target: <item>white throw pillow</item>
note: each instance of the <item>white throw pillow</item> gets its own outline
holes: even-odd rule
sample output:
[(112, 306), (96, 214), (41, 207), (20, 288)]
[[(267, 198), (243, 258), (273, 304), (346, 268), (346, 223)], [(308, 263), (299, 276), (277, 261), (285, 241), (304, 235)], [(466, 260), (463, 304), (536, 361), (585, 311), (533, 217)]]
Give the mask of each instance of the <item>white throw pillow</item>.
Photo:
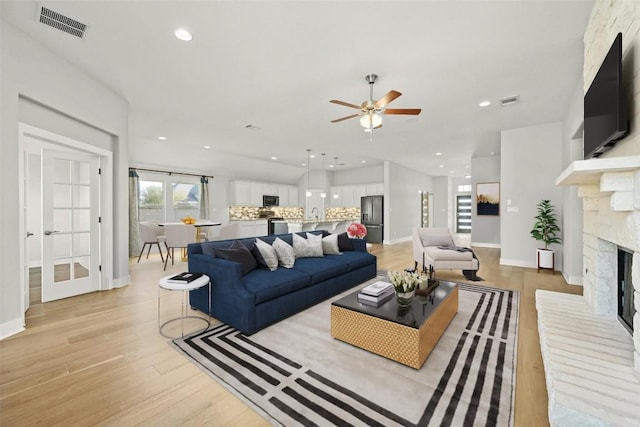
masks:
[(339, 255), (342, 253), (339, 251), (338, 238), (338, 234), (330, 234), (322, 239), (323, 254), (335, 254)]
[(307, 241), (309, 241), (310, 246), (313, 248), (314, 253), (316, 253), (315, 257), (316, 256), (323, 257), (322, 236), (321, 234), (306, 233)]
[(257, 250), (258, 249), (270, 271), (275, 271), (278, 266), (278, 256), (275, 249), (267, 243), (257, 238), (255, 242)]
[(315, 257), (323, 257), (322, 248), (322, 240), (320, 235), (320, 239), (314, 240), (310, 239), (306, 239), (297, 234), (293, 233), (293, 245), (294, 253), (296, 258)]
[(283, 267), (288, 268), (293, 268), (295, 261), (295, 256), (293, 247), (281, 239), (277, 237), (272, 244), (272, 246), (275, 250), (277, 254), (278, 260), (278, 264)]

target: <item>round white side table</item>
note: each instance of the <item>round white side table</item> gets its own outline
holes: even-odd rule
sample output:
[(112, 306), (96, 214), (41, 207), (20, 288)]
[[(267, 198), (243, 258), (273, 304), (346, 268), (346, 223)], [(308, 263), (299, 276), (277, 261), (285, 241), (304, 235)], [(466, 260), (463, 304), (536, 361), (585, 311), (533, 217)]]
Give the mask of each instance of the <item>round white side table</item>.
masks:
[[(197, 333), (202, 332), (208, 329), (210, 325), (211, 305), (211, 285), (210, 278), (204, 275), (188, 283), (172, 283), (167, 280), (175, 275), (170, 275), (159, 280), (158, 307), (158, 316), (159, 332), (163, 337), (171, 339), (182, 338), (185, 336), (184, 329), (184, 319), (197, 319), (202, 321), (207, 324), (203, 328), (189, 333)], [(160, 304), (161, 296), (162, 289), (170, 291), (182, 291), (182, 295), (181, 316), (170, 319), (160, 324), (161, 320), (161, 308)], [(189, 305), (189, 291), (209, 286), (208, 313), (206, 313), (209, 317), (205, 318), (197, 316), (192, 316), (188, 315)], [(181, 322), (181, 336), (171, 336), (164, 333), (163, 328), (169, 324), (177, 321)]]

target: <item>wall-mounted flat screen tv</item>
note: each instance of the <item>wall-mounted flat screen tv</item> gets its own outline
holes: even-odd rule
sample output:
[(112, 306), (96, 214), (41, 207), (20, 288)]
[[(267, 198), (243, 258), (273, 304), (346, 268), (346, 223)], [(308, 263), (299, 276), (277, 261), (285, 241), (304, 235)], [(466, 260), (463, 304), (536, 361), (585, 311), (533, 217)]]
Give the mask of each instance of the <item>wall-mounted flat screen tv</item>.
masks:
[(622, 81), (622, 34), (618, 33), (609, 51), (603, 61), (584, 98), (584, 159), (597, 157), (615, 145), (615, 143), (629, 133), (629, 125), (627, 104)]

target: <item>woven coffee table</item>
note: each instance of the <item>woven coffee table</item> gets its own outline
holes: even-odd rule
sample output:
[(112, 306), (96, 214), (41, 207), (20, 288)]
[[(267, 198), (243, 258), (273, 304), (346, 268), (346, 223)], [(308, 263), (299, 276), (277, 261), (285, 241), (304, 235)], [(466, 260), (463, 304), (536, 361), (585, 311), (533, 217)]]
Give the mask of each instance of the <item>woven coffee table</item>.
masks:
[(458, 311), (458, 287), (455, 282), (441, 281), (432, 293), (432, 298), (417, 295), (409, 308), (401, 309), (393, 298), (378, 308), (362, 304), (357, 301), (357, 291), (333, 302), (331, 308), (331, 336), (337, 339), (417, 369), (421, 367)]

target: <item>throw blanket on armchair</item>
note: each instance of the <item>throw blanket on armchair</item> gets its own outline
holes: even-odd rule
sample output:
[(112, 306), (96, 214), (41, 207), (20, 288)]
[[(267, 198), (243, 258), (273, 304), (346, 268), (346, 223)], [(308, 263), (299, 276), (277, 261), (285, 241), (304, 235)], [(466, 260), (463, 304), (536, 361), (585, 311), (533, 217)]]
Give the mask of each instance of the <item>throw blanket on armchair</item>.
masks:
[[(451, 250), (461, 252), (471, 252), (474, 259), (478, 260), (478, 271), (480, 267), (480, 263), (475, 253), (472, 249), (467, 247), (447, 246), (438, 246), (438, 249), (447, 250)], [(476, 275), (474, 270), (461, 270), (466, 279), (472, 281), (482, 281), (483, 279)]]

